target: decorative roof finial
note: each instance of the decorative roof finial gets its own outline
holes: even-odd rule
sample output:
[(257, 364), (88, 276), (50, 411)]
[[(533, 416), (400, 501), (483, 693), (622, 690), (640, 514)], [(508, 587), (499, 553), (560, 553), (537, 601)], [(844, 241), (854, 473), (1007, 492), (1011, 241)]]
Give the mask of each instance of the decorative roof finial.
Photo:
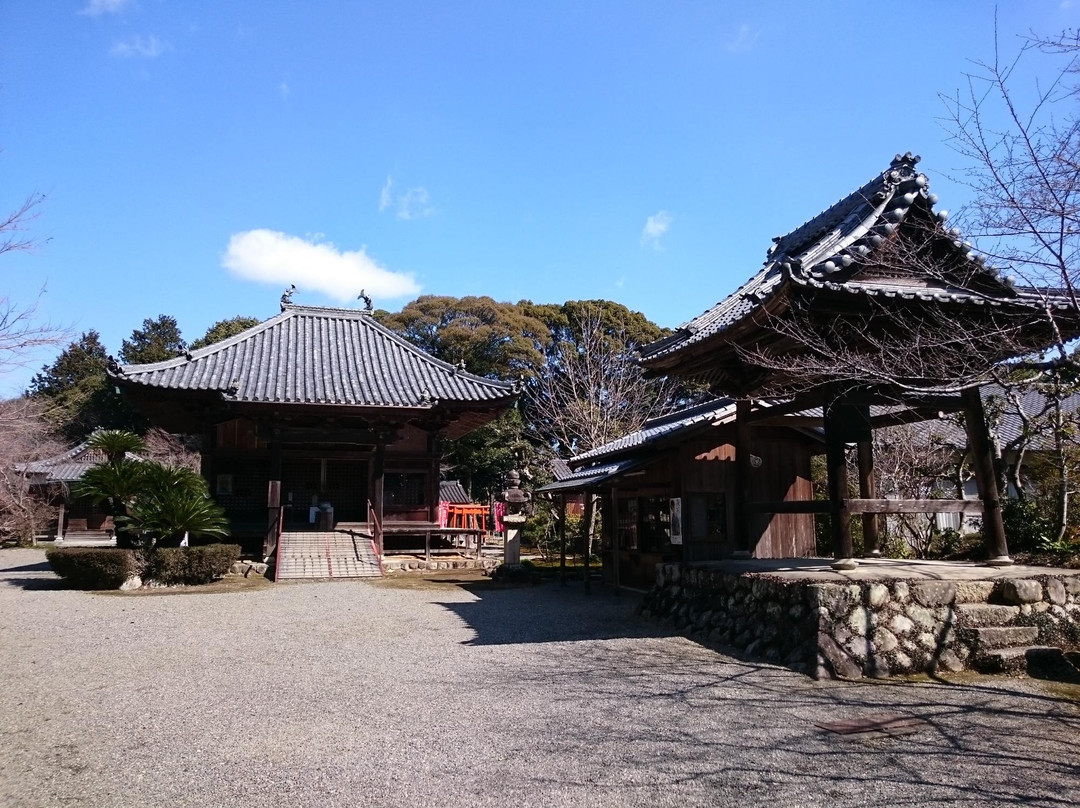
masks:
[(296, 290), (295, 284), (291, 284), (289, 288), (285, 290), (280, 299), (281, 311), (284, 311), (287, 305), (291, 304), (291, 299)]
[(912, 154), (914, 153), (909, 151), (901, 155), (902, 154), (897, 154), (890, 164), (890, 167), (895, 168), (902, 165), (912, 167), (921, 161), (921, 156)]
[(362, 289), (357, 299), (359, 300), (363, 300), (365, 304), (365, 311), (373, 311), (373, 303), (371, 297), (367, 295), (364, 289)]

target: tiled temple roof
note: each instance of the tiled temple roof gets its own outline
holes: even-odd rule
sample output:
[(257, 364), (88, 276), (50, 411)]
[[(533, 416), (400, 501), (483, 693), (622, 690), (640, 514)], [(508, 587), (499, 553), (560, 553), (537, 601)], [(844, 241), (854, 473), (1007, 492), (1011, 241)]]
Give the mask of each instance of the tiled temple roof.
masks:
[(109, 375), (131, 384), (167, 389), (218, 392), (226, 401), (262, 403), (346, 405), (372, 407), (428, 408), (437, 403), (499, 404), (512, 402), (517, 393), (511, 384), (480, 377), (435, 358), (377, 322), (369, 311), (285, 304), (281, 314), (228, 339), (163, 362), (112, 367)]
[[(918, 207), (942, 224), (948, 217), (948, 211), (931, 212), (938, 197), (930, 193), (928, 177), (914, 169), (920, 158), (909, 153), (898, 155), (884, 172), (791, 232), (775, 239), (762, 269), (727, 298), (678, 328), (674, 334), (644, 347), (639, 354), (648, 368), (670, 355), (716, 337), (747, 318), (789, 285), (874, 297), (992, 306), (1011, 305), (1043, 307), (1044, 295), (1032, 289), (1019, 288), (992, 269), (984, 266), (977, 276), (983, 288), (975, 289), (971, 283), (950, 283), (943, 279), (918, 274), (918, 268), (913, 268), (914, 278), (865, 277), (861, 271), (873, 253), (909, 218), (909, 212)], [(960, 256), (981, 266), (983, 262), (957, 230), (941, 227), (939, 233)], [(1072, 306), (1063, 295), (1059, 301), (1051, 294), (1050, 306), (1069, 310)]]

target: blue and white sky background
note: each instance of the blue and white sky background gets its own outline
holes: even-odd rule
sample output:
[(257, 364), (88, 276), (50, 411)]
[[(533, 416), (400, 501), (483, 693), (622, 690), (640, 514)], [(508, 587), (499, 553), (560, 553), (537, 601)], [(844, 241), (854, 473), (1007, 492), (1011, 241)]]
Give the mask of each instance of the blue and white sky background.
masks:
[[(731, 292), (760, 266), (773, 236), (789, 231), (883, 169), (897, 152), (918, 152), (942, 207), (961, 208), (969, 194), (956, 180), (965, 165), (949, 145), (941, 97), (963, 89), (974, 61), (994, 59), (995, 5), (973, 0), (926, 2), (654, 2), (587, 0), (543, 2), (212, 2), (166, 0), (8, 0), (0, 4), (0, 209), (5, 213), (34, 191), (48, 196), (31, 228), (39, 243), (33, 252), (0, 255), (0, 294), (27, 305), (44, 289), (37, 315), (74, 332), (96, 328), (111, 351), (146, 317), (174, 314), (189, 341), (223, 317), (274, 315), (282, 289), (296, 282), (295, 302), (352, 306), (363, 287), (381, 308), (396, 310), (418, 294), (487, 295), (504, 301), (612, 298), (668, 327), (688, 320)], [(1013, 56), (1027, 33), (1050, 35), (1080, 24), (1080, 2), (1012, 0), (996, 7), (1000, 53)], [(0, 394), (15, 395), (57, 351), (48, 349), (0, 377)], [(1055, 71), (1051, 58), (1035, 56), (1019, 77), (1026, 83)]]

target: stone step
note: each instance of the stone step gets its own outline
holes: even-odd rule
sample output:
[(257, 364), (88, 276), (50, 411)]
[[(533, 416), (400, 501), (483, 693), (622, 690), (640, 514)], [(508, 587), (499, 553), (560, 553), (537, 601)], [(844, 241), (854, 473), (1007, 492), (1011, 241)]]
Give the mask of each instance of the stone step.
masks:
[(1000, 649), (1006, 649), (1032, 646), (1038, 638), (1038, 628), (1033, 626), (994, 626), (965, 629), (972, 637), (974, 649), (977, 654)]
[(983, 603), (962, 603), (955, 606), (960, 626), (969, 627), (984, 627), (1005, 626), (1020, 615), (1020, 606), (999, 605)]
[(1045, 646), (1029, 646), (995, 650), (977, 655), (973, 661), (973, 667), (980, 672), (989, 673), (1019, 675), (1027, 674), (1034, 677), (1072, 683), (1080, 683), (1080, 670), (1076, 666), (1073, 654), (1066, 654), (1060, 648)]

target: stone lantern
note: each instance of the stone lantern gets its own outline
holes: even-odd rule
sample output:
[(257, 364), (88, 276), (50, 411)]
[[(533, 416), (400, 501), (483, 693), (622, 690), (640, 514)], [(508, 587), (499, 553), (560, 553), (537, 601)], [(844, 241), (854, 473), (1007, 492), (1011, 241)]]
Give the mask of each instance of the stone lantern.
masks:
[(520, 532), (526, 521), (531, 502), (531, 494), (520, 489), (520, 474), (516, 469), (512, 469), (507, 476), (507, 488), (499, 494), (498, 499), (506, 504), (506, 512), (502, 519), (505, 531), (504, 554), (504, 565), (520, 565)]

